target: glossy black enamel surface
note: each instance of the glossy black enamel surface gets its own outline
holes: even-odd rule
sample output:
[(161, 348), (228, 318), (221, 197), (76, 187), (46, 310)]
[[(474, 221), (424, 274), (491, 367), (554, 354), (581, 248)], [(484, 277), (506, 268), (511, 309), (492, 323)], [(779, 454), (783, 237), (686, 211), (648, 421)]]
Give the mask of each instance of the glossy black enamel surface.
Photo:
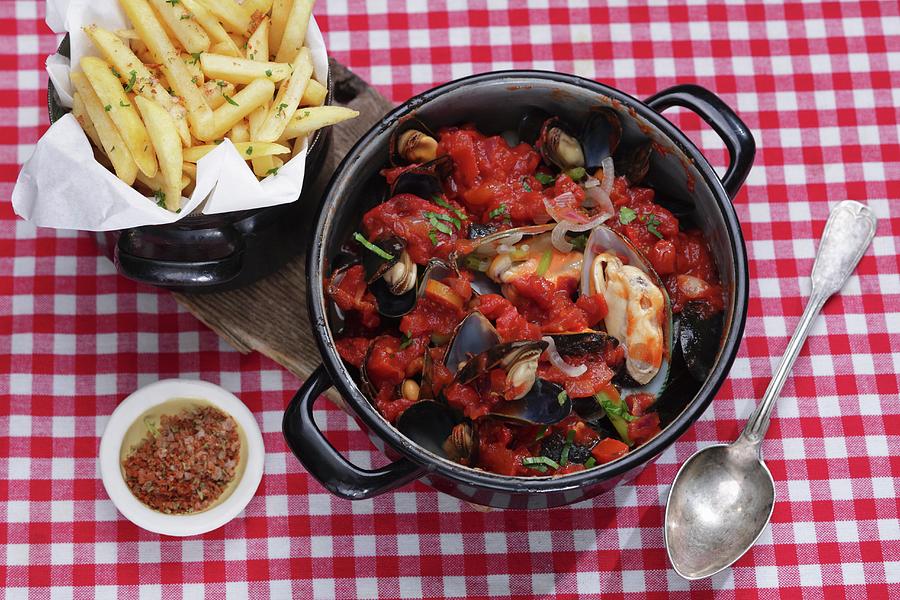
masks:
[[(475, 503), (503, 508), (545, 508), (573, 503), (600, 494), (633, 475), (676, 440), (705, 410), (727, 375), (736, 354), (744, 326), (748, 286), (747, 259), (742, 235), (728, 192), (701, 154), (678, 129), (644, 103), (606, 86), (573, 76), (537, 71), (509, 71), (474, 76), (441, 86), (414, 98), (390, 113), (358, 142), (338, 168), (323, 199), (307, 256), (308, 300), (311, 320), (325, 367), (305, 384), (285, 414), (284, 433), (290, 447), (309, 471), (331, 491), (345, 498), (364, 497), (393, 488), (420, 474), (422, 481), (444, 492)], [(357, 229), (361, 214), (381, 198), (376, 194), (379, 170), (388, 158), (388, 136), (397, 122), (414, 114), (435, 128), (473, 120), (484, 132), (499, 133), (529, 106), (540, 106), (576, 123), (598, 107), (613, 107), (623, 120), (625, 139), (649, 135), (666, 150), (652, 163), (647, 181), (691, 208), (691, 222), (705, 231), (718, 266), (726, 296), (723, 341), (709, 378), (667, 410), (666, 427), (655, 439), (608, 465), (559, 478), (526, 478), (508, 477), (470, 469), (438, 457), (411, 443), (379, 415), (357, 386), (349, 369), (338, 356), (327, 320), (327, 300), (321, 285), (348, 234)], [(374, 442), (398, 461), (389, 466), (397, 473), (393, 482), (381, 477), (375, 490), (366, 477), (359, 491), (347, 486), (360, 475), (326, 442), (309, 438), (322, 435), (308, 424), (294, 422), (308, 417), (298, 406), (309, 396), (325, 389), (333, 384)], [(754, 145), (746, 129), (730, 109), (705, 89), (682, 86), (653, 96), (657, 106), (681, 105), (704, 111), (702, 115), (735, 144), (729, 186), (735, 192), (752, 164)], [(739, 131), (727, 130), (733, 124)]]

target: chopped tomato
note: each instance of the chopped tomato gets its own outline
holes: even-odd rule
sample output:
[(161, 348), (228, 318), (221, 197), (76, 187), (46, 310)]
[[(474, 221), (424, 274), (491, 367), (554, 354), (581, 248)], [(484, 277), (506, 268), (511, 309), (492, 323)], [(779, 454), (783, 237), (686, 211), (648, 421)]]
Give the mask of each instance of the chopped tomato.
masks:
[(539, 340), (542, 335), (540, 329), (537, 325), (530, 323), (521, 315), (508, 299), (496, 294), (488, 294), (478, 297), (478, 310), (487, 318), (496, 321), (495, 326), (502, 341), (529, 340)]
[(575, 303), (577, 307), (584, 312), (588, 327), (596, 327), (606, 316), (608, 312), (607, 304), (602, 294), (595, 294), (590, 296), (579, 296)]
[(505, 475), (534, 475), (539, 473), (522, 465), (522, 459), (531, 456), (527, 446), (520, 444), (515, 444), (515, 437), (510, 427), (504, 423), (490, 419), (479, 422), (479, 466), (488, 471)]
[(395, 386), (401, 383), (405, 378), (416, 375), (422, 371), (422, 357), (429, 340), (425, 337), (413, 338), (405, 348), (401, 349), (402, 341), (394, 336), (385, 335), (376, 338), (371, 347), (366, 365), (366, 370), (369, 380), (377, 390), (387, 385)]
[[(417, 264), (424, 265), (433, 257), (447, 258), (455, 246), (458, 235), (453, 216), (444, 208), (411, 194), (400, 194), (374, 207), (363, 216), (362, 225), (369, 240), (385, 239), (394, 236), (406, 241), (406, 249), (411, 259)], [(432, 215), (441, 215), (446, 220)]]
[(368, 291), (366, 282), (364, 269), (362, 265), (355, 265), (332, 277), (327, 289), (332, 299), (343, 311), (354, 312), (358, 313), (363, 326), (371, 329), (379, 326), (380, 320), (374, 295)]
[(563, 386), (566, 392), (570, 398), (585, 398), (593, 396), (608, 385), (614, 374), (613, 370), (609, 367), (603, 357), (589, 355), (581, 357), (566, 357), (566, 362), (574, 366), (583, 364), (587, 366), (586, 372), (578, 377), (572, 377), (565, 374), (556, 367), (549, 363), (541, 363), (538, 370), (539, 377)]
[(417, 401), (415, 400), (409, 400), (402, 397), (398, 392), (395, 386), (386, 385), (379, 389), (375, 402), (376, 407), (379, 411), (389, 422), (394, 423), (404, 411)]
[(410, 337), (430, 336), (434, 334), (444, 337), (449, 336), (465, 315), (462, 311), (437, 303), (429, 297), (423, 297), (417, 303), (413, 310), (402, 317), (400, 324), (400, 330)]
[(628, 452), (628, 446), (624, 443), (613, 438), (605, 438), (593, 447), (591, 454), (596, 460), (598, 464), (605, 464), (623, 456)]
[(644, 444), (660, 432), (660, 426), (659, 415), (655, 412), (651, 412), (639, 417), (635, 420), (628, 423), (628, 436), (631, 441), (638, 445)]
[(636, 393), (628, 396), (624, 399), (627, 405), (630, 413), (634, 416), (639, 417), (645, 414), (650, 407), (655, 403), (656, 399), (653, 394), (645, 393)]
[(368, 348), (371, 343), (370, 339), (363, 337), (349, 337), (337, 339), (335, 343), (337, 351), (343, 360), (357, 368), (361, 366)]

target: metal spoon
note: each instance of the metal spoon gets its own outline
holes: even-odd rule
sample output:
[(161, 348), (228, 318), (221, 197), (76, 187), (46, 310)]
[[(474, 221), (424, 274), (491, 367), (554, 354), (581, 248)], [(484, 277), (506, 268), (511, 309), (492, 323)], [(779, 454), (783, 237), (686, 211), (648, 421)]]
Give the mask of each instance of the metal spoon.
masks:
[(668, 555), (677, 573), (690, 580), (708, 577), (730, 566), (754, 544), (769, 521), (774, 507), (775, 491), (773, 477), (761, 458), (760, 448), (777, 398), (814, 321), (828, 298), (842, 288), (874, 237), (877, 219), (869, 208), (855, 201), (844, 201), (837, 205), (828, 219), (812, 270), (812, 291), (804, 312), (764, 395), (738, 439), (733, 443), (710, 446), (696, 453), (682, 466), (671, 487), (666, 508), (664, 534)]

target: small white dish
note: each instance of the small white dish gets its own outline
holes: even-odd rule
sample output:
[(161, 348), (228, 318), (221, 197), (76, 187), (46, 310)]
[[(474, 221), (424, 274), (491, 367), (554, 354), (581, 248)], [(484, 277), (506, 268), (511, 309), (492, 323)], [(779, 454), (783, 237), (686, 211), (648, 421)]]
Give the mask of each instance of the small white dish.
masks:
[[(188, 536), (201, 534), (219, 528), (242, 512), (256, 492), (262, 477), (265, 451), (261, 433), (253, 414), (235, 395), (212, 383), (195, 380), (168, 379), (158, 381), (141, 388), (129, 395), (113, 412), (102, 435), (99, 452), (100, 472), (105, 489), (116, 507), (126, 518), (141, 528), (157, 533), (173, 536)], [(214, 406), (233, 418), (243, 432), (242, 441), (247, 446), (246, 463), (242, 471), (238, 471), (239, 480), (225, 499), (202, 512), (187, 514), (166, 514), (150, 508), (135, 497), (126, 484), (121, 467), (122, 446), (129, 428), (150, 409), (174, 399), (198, 399)]]

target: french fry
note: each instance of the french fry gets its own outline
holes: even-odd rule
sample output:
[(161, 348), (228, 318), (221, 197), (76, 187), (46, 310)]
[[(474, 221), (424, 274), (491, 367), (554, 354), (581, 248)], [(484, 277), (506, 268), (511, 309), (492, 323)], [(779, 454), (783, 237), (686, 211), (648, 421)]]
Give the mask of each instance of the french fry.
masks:
[(234, 56), (239, 57), (240, 50), (237, 50), (238, 54), (232, 54), (232, 47), (236, 47), (233, 42), (228, 43), (224, 42), (215, 42), (211, 47), (209, 52), (219, 54), (230, 56)]
[(185, 50), (189, 53), (196, 53), (208, 51), (210, 46), (210, 40), (207, 34), (194, 19), (190, 11), (178, 0), (150, 0), (151, 4), (161, 19), (169, 28)]
[(149, 50), (142, 40), (138, 39), (132, 39), (129, 43), (129, 47), (140, 61), (145, 64), (152, 64), (154, 60)]
[[(186, 119), (186, 112), (183, 106), (167, 92), (165, 88), (122, 39), (111, 32), (95, 25), (83, 28), (85, 32), (104, 57), (119, 72), (119, 79), (128, 89), (148, 99), (157, 101), (167, 110), (174, 120), (183, 144), (187, 146), (191, 140)], [(132, 82), (132, 73), (135, 74)]]
[(273, 4), (273, 0), (244, 0), (244, 8), (251, 13), (251, 18), (253, 14), (266, 15), (272, 8)]
[[(264, 142), (252, 141), (235, 143), (234, 145), (240, 155), (248, 157), (257, 156), (265, 156), (279, 154), (286, 154), (291, 152), (290, 148), (277, 144)], [(188, 162), (196, 163), (219, 145), (214, 144), (208, 144), (184, 149), (184, 160)]]
[(195, 2), (203, 4), (206, 9), (214, 14), (228, 31), (239, 34), (243, 34), (250, 29), (251, 12), (249, 12), (243, 7), (233, 0), (194, 0)]
[(122, 39), (131, 41), (140, 39), (139, 35), (132, 29), (120, 29), (113, 32), (116, 36)]
[[(278, 169), (275, 164), (276, 157), (272, 156), (254, 157), (251, 162), (254, 172), (258, 177), (262, 178), (271, 174)], [(253, 111), (248, 117), (249, 132), (252, 139), (255, 139), (260, 127), (264, 121), (268, 112), (268, 106), (263, 105)]]
[(261, 62), (243, 58), (236, 58), (219, 54), (205, 53), (200, 56), (200, 67), (209, 79), (220, 79), (237, 84), (248, 84), (257, 79), (268, 79), (274, 82), (281, 81), (291, 76), (291, 65), (287, 63)]
[(214, 117), (215, 127), (206, 137), (200, 136), (201, 140), (208, 141), (220, 138), (236, 124), (258, 107), (270, 100), (274, 91), (274, 83), (266, 79), (257, 79), (243, 88), (232, 97), (226, 97), (226, 103), (215, 110)]
[(190, 127), (193, 133), (200, 137), (214, 126), (212, 110), (205, 102), (202, 92), (191, 80), (190, 72), (180, 59), (178, 51), (167, 37), (161, 25), (146, 0), (119, 0), (127, 16), (148, 47), (155, 63), (160, 64), (164, 75), (176, 93), (182, 100), (187, 110)]
[(103, 147), (95, 127), (88, 114), (80, 93), (76, 92), (73, 95), (73, 100), (72, 113), (88, 137), (96, 148), (102, 150)]
[[(138, 171), (136, 180), (147, 187), (154, 196), (157, 202), (162, 199), (164, 184), (162, 173), (158, 172), (154, 177), (148, 177)], [(191, 179), (185, 174), (180, 177), (180, 189), (183, 189), (191, 183)], [(180, 197), (180, 193), (177, 195)]]
[(95, 130), (100, 143), (99, 148), (103, 150), (110, 161), (117, 177), (128, 185), (133, 185), (138, 172), (138, 168), (120, 134), (108, 115), (85, 75), (80, 72), (71, 72), (70, 77), (73, 85), (84, 103), (84, 107)]
[(359, 112), (349, 108), (338, 106), (321, 106), (319, 107), (299, 108), (292, 117), (282, 134), (282, 139), (289, 139), (306, 136), (320, 128), (332, 125), (357, 117)]
[(242, 120), (235, 124), (232, 128), (228, 136), (233, 143), (246, 142), (252, 141), (251, 140), (249, 129), (246, 122)]
[(286, 85), (282, 85), (275, 99), (270, 108), (266, 119), (260, 128), (258, 139), (262, 141), (275, 141), (280, 138), (287, 124), (297, 107), (311, 77), (313, 69), (309, 48), (302, 48), (292, 64), (293, 72)]
[(182, 162), (182, 170), (186, 176), (193, 180), (196, 180), (197, 174), (197, 167), (195, 163)]
[(204, 73), (200, 65), (200, 60), (204, 54), (196, 54), (192, 55), (186, 54), (181, 54), (181, 58), (191, 75), (191, 80), (195, 85), (200, 86), (205, 82), (205, 78)]
[(213, 50), (212, 45), (210, 50), (229, 55), (238, 57), (242, 56), (240, 49), (233, 41), (214, 14), (209, 11), (205, 6), (193, 0), (180, 0), (193, 15), (195, 19), (207, 33), (212, 43), (215, 42), (214, 47), (222, 47), (218, 50)]
[(308, 84), (300, 101), (300, 106), (320, 106), (324, 104), (327, 96), (327, 88), (323, 85), (314, 79), (311, 79)]
[(174, 122), (168, 113), (163, 107), (139, 95), (135, 100), (146, 127), (157, 156), (164, 184), (165, 204), (166, 208), (173, 211), (180, 208), (181, 197), (182, 157), (182, 146)]
[(203, 86), (203, 93), (209, 106), (214, 110), (226, 103), (226, 98), (234, 96), (235, 92), (235, 85), (221, 80), (209, 80)]
[(261, 19), (259, 24), (254, 32), (248, 40), (247, 44), (246, 59), (263, 62), (268, 61), (269, 55), (269, 40), (270, 18), (267, 16)]
[[(238, 48), (246, 50), (247, 44), (247, 38), (238, 34), (233, 33), (229, 33), (229, 37), (231, 38), (233, 42)], [(243, 53), (239, 56), (243, 57)]]
[(303, 46), (311, 14), (315, 0), (294, 0), (293, 4), (285, 25), (281, 42), (276, 53), (276, 62), (291, 62)]
[(118, 79), (111, 71), (108, 63), (99, 58), (87, 56), (81, 59), (80, 65), (101, 103), (118, 130), (139, 169), (146, 175), (152, 177), (158, 171), (158, 163), (150, 145), (150, 139), (145, 126), (133, 105), (132, 100), (124, 91)]
[(281, 44), (283, 36), (285, 25), (293, 4), (293, 0), (274, 0), (271, 12), (271, 22), (269, 36), (269, 48), (270, 54), (276, 54)]
[(294, 138), (292, 147), (291, 158), (296, 157), (300, 152), (306, 140), (305, 136), (298, 138)]

